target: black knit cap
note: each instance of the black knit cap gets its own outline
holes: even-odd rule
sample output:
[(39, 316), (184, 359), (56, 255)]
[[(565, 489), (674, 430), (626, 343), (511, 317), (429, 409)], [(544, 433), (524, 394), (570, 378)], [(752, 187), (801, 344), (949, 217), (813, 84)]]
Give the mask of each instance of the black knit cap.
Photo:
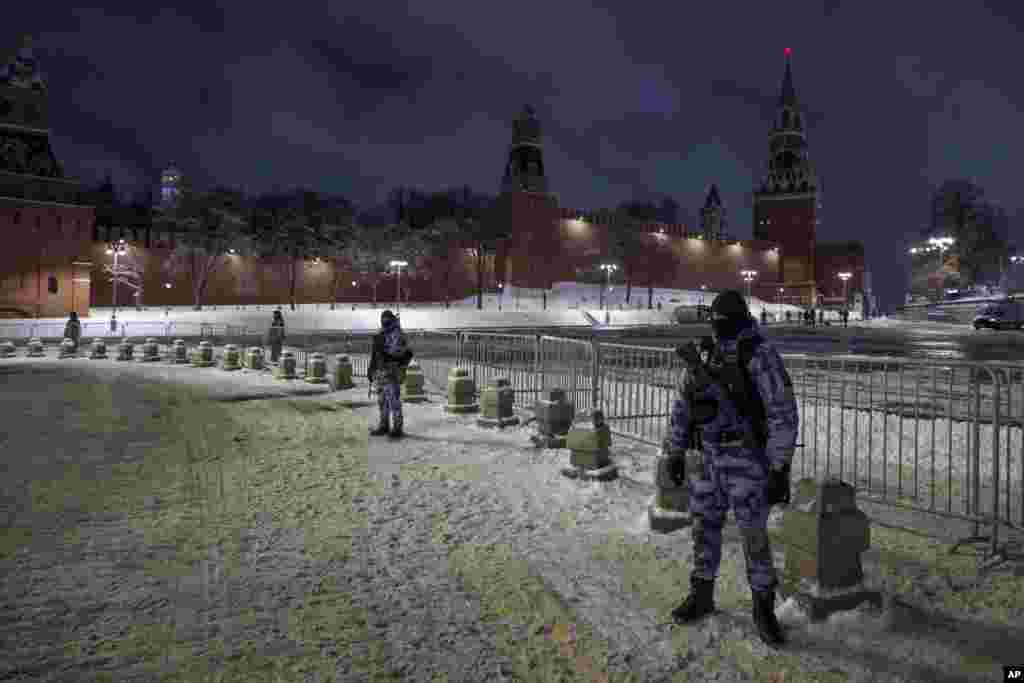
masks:
[(732, 320), (746, 320), (750, 318), (750, 312), (746, 302), (742, 294), (735, 290), (728, 290), (717, 295), (712, 304), (711, 309), (713, 316), (722, 316)]
[(382, 312), (381, 317), (382, 322), (392, 319), (396, 319), (395, 314), (390, 310), (386, 310)]

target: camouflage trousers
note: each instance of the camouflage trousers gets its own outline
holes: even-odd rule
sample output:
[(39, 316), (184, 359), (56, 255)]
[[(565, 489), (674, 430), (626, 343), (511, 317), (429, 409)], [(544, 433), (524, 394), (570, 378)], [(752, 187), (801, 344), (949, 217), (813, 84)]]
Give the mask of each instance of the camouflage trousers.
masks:
[(391, 428), (402, 428), (403, 419), (400, 389), (400, 373), (387, 369), (376, 371), (374, 381), (378, 396), (378, 405), (380, 412), (380, 420), (383, 422), (388, 420), (390, 415)]
[(283, 344), (279, 343), (270, 343), (270, 361), (273, 363), (278, 363), (281, 353)]
[(741, 532), (748, 579), (751, 589), (757, 592), (775, 590), (777, 579), (767, 531), (767, 524), (770, 508), (766, 501), (768, 473), (766, 464), (747, 448), (737, 447), (705, 449), (702, 466), (690, 480), (690, 511), (694, 518), (692, 530), (694, 547), (693, 573), (699, 578), (715, 580), (721, 560), (722, 534), (728, 509), (732, 507), (737, 525)]

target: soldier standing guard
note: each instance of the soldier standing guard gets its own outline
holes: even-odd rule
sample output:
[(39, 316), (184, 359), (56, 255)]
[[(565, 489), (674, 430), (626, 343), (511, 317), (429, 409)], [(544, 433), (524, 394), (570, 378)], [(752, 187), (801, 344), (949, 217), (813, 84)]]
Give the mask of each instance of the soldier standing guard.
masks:
[(279, 309), (274, 311), (272, 322), (267, 335), (267, 343), (271, 350), (271, 363), (278, 363), (285, 337), (285, 324), (282, 313)]
[(79, 320), (77, 312), (73, 311), (69, 313), (69, 319), (66, 324), (63, 337), (72, 340), (74, 347), (74, 352), (78, 351), (81, 335), (81, 324)]
[(380, 416), (378, 427), (371, 431), (371, 435), (380, 436), (389, 434), (393, 437), (403, 437), (403, 418), (400, 392), (400, 388), (405, 369), (412, 360), (413, 355), (398, 319), (390, 310), (385, 310), (381, 316), (381, 331), (374, 336), (370, 363), (368, 370), (368, 381), (377, 385)]
[(694, 554), (690, 594), (671, 616), (679, 624), (691, 623), (714, 611), (713, 591), (721, 559), (722, 531), (730, 506), (742, 535), (748, 578), (753, 594), (753, 615), (760, 639), (773, 648), (785, 641), (774, 612), (775, 590), (778, 584), (766, 526), (771, 504), (789, 502), (789, 474), (798, 428), (798, 413), (791, 380), (776, 349), (761, 336), (741, 293), (731, 290), (717, 296), (711, 307), (715, 344), (708, 363), (697, 362), (698, 351), (681, 347), (677, 352), (688, 361), (683, 397), (673, 402), (670, 444), (672, 452), (684, 453), (699, 436), (703, 452), (703, 467), (689, 479)]

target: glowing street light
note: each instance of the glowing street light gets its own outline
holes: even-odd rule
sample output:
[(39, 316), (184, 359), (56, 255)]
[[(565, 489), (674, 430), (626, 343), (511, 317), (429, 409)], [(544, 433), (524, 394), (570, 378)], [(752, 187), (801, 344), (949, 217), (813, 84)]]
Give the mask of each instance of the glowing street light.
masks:
[(119, 269), (118, 262), (118, 257), (127, 253), (128, 247), (127, 242), (123, 239), (119, 239), (108, 246), (106, 253), (113, 256), (113, 277), (112, 300), (112, 316), (116, 315), (117, 303), (117, 293)]
[(782, 302), (782, 298), (784, 291), (784, 287), (779, 287), (777, 291), (778, 295), (777, 299), (778, 305), (778, 320), (781, 321), (782, 319), (782, 308), (781, 310)]
[(841, 272), (837, 275), (843, 282), (843, 291), (844, 293), (843, 302), (844, 308), (848, 303), (848, 280), (852, 277), (852, 273), (848, 272)]
[[(605, 289), (609, 289), (610, 285), (610, 279), (611, 273), (618, 269), (618, 266), (614, 264), (601, 264), (600, 268), (605, 271), (606, 275), (606, 284)], [(606, 309), (606, 305), (604, 301), (604, 297), (602, 295), (602, 309)]]
[(390, 266), (397, 269), (397, 292), (396, 315), (400, 310), (401, 289), (400, 285), (401, 273), (401, 268), (407, 266), (409, 262), (402, 260), (390, 260)]
[(740, 273), (747, 285), (747, 291), (748, 307), (750, 304), (752, 283), (754, 279), (757, 275), (757, 271), (751, 270), (741, 270)]

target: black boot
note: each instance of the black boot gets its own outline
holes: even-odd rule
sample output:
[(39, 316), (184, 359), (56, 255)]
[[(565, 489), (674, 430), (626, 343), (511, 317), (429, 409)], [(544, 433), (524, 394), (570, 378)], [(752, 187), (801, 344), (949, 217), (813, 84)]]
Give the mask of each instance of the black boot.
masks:
[(400, 438), (404, 436), (403, 425), (403, 421), (402, 417), (396, 415), (392, 417), (392, 427), (390, 433), (390, 437), (395, 438)]
[(389, 424), (388, 419), (386, 415), (382, 415), (378, 427), (375, 429), (370, 431), (370, 436), (383, 436), (389, 434)]
[(672, 611), (671, 616), (674, 622), (678, 624), (686, 624), (691, 623), (713, 612), (715, 608), (713, 599), (714, 581), (694, 576), (690, 577), (691, 591), (682, 604)]
[(764, 592), (753, 591), (753, 615), (758, 634), (762, 641), (770, 647), (776, 647), (785, 643), (785, 639), (781, 627), (776, 618), (774, 611), (775, 594), (774, 590), (762, 591)]

